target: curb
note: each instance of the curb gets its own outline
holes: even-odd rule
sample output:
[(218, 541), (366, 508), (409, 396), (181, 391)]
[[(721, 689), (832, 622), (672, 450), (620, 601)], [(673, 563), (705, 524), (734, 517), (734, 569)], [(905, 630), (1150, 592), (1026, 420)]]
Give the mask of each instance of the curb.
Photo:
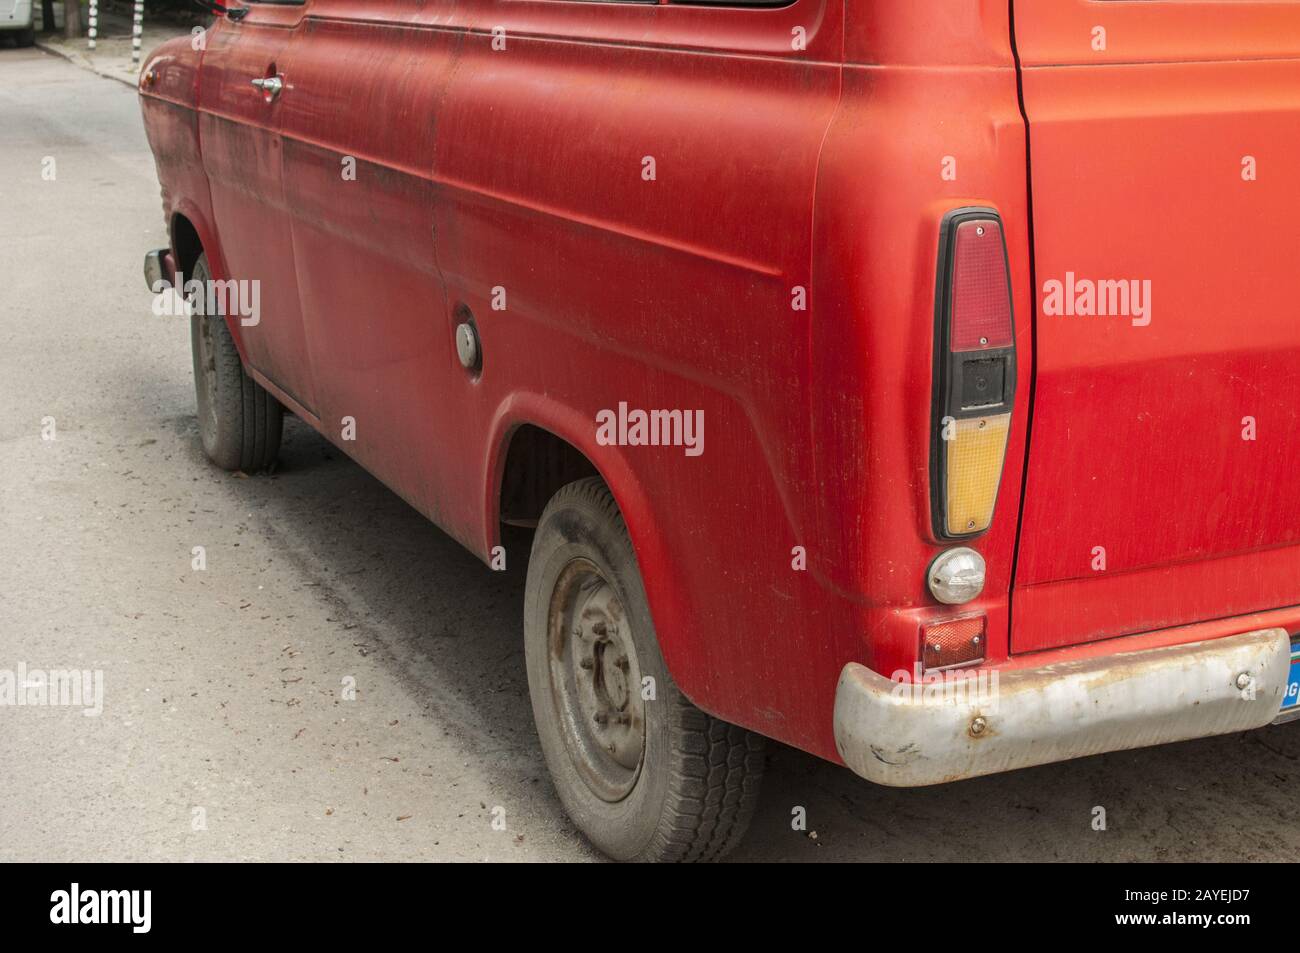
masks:
[(136, 89), (136, 83), (133, 79), (113, 73), (95, 66), (89, 59), (77, 52), (65, 49), (41, 40), (39, 34), (34, 46), (49, 54), (56, 55), (83, 69), (90, 71), (101, 77), (117, 81), (132, 89)]

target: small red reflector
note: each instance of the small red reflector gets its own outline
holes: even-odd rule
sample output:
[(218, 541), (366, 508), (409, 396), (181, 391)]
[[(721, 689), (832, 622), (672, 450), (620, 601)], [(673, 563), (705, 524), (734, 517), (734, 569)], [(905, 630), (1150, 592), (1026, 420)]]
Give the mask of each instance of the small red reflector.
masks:
[(957, 227), (955, 239), (951, 302), (950, 348), (954, 351), (969, 351), (1013, 346), (1010, 294), (1001, 228), (998, 221), (977, 219), (963, 222)]
[(982, 660), (985, 655), (985, 616), (979, 615), (928, 624), (921, 629), (923, 669), (930, 670), (970, 664)]

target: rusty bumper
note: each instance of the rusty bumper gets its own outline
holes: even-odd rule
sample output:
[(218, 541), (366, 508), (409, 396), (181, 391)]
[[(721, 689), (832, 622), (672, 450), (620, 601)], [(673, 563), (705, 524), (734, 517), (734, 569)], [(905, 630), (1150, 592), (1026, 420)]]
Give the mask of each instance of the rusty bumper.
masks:
[(1290, 663), (1290, 642), (1285, 630), (1274, 628), (1202, 642), (1054, 664), (1039, 668), (984, 672), (926, 685), (901, 684), (854, 662), (845, 666), (838, 682), (834, 714), (834, 731), (839, 754), (854, 772), (874, 782), (892, 786), (924, 786), (1084, 756), (1262, 727), (1278, 717)]

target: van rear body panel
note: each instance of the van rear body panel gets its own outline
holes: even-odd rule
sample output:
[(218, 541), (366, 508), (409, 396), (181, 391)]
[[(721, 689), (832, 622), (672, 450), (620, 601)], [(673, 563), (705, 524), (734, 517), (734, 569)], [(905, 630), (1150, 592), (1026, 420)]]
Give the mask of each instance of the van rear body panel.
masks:
[(1017, 0), (1014, 27), (1028, 130), (1036, 313), (1036, 365), (1030, 438), (1013, 595), (1011, 651), (1025, 652), (1300, 604), (1300, 505), (1295, 466), (1300, 437), (1300, 309), (1293, 289), (1300, 203), (1293, 158), (1300, 153), (1300, 5), (1262, 2), (1110, 4)]

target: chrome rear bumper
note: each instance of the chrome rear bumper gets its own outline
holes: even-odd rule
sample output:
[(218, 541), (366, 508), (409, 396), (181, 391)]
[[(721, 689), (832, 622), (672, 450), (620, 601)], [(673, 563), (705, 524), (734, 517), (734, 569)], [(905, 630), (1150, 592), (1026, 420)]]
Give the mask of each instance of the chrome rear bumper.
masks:
[(1273, 628), (1202, 642), (1054, 664), (1039, 668), (1001, 671), (984, 683), (927, 691), (924, 685), (899, 684), (857, 663), (846, 664), (839, 679), (834, 710), (834, 731), (839, 754), (854, 772), (874, 782), (894, 786), (923, 786), (1079, 757), (1261, 727), (1277, 718), (1287, 682), (1291, 651), (1286, 631)]

